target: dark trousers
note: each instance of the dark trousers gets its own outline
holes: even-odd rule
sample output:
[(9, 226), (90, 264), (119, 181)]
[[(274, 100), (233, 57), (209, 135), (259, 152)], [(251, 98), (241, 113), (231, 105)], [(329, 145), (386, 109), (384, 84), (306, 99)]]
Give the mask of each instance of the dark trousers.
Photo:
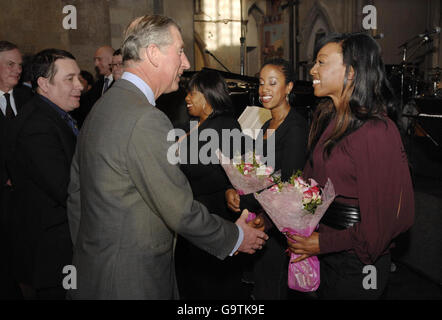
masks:
[(320, 299), (356, 299), (360, 300), (375, 299), (380, 299), (387, 285), (390, 271), (391, 259), (390, 254), (379, 257), (377, 261), (372, 266), (363, 264), (355, 254), (347, 252), (339, 252), (319, 256), (320, 262), (320, 286), (317, 292)]
[(11, 233), (12, 205), (11, 200), (13, 191), (11, 187), (3, 186), (0, 189), (0, 300), (14, 300), (23, 298), (18, 284), (13, 277), (11, 260), (12, 262), (12, 248)]
[(239, 257), (226, 257), (223, 261), (198, 248), (182, 237), (178, 236), (175, 252), (175, 261), (177, 282), (179, 290), (180, 299), (185, 300), (243, 300), (248, 298), (249, 292), (248, 287), (241, 282), (241, 267)]
[(288, 285), (288, 272), (289, 258), (286, 252), (287, 246), (285, 237), (275, 227), (267, 231), (269, 238), (263, 248), (254, 254), (244, 256), (242, 260), (243, 264), (243, 280), (253, 284), (252, 295), (255, 300), (283, 300), (287, 299), (289, 290)]

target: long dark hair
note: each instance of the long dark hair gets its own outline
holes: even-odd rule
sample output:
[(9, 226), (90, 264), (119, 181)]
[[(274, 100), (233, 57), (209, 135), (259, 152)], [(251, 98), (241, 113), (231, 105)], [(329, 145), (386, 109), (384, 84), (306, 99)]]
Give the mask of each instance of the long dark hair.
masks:
[(295, 101), (294, 84), (295, 83), (294, 76), (294, 69), (292, 65), (286, 60), (281, 58), (272, 58), (272, 59), (265, 61), (263, 65), (261, 66), (261, 70), (267, 65), (271, 65), (275, 66), (280, 67), (285, 77), (285, 84), (287, 85), (291, 82), (293, 83), (293, 87), (291, 91), (288, 96), (289, 100), (289, 106), (293, 106)]
[[(324, 144), (324, 156), (329, 156), (331, 151), (339, 141), (362, 126), (367, 121), (371, 119), (378, 119), (383, 120), (388, 116), (395, 121), (397, 117), (396, 100), (386, 76), (384, 64), (382, 60), (380, 47), (371, 36), (361, 33), (353, 34), (331, 34), (320, 40), (315, 50), (315, 59), (320, 49), (329, 43), (340, 43), (342, 48), (343, 63), (346, 67), (346, 74), (343, 86), (343, 93), (347, 90), (348, 96), (344, 98), (343, 105), (335, 108), (331, 99), (327, 98), (321, 100), (314, 114), (308, 142), (309, 159), (312, 164), (312, 153), (321, 135), (332, 119), (336, 118), (336, 125), (333, 131)], [(347, 77), (351, 66), (354, 71), (353, 81), (350, 86), (347, 82)]]
[(207, 118), (213, 118), (222, 114), (233, 114), (233, 105), (226, 82), (219, 72), (214, 70), (202, 69), (201, 71), (194, 74), (187, 85), (187, 91), (197, 90), (203, 94), (206, 100), (212, 107), (213, 111)]

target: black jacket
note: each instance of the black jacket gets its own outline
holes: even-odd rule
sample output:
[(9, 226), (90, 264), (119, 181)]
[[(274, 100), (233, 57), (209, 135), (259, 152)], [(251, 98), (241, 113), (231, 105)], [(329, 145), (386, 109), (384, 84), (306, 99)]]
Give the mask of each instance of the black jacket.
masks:
[(67, 191), (70, 173), (70, 167), (76, 144), (76, 136), (63, 118), (45, 101), (37, 95), (26, 105), (30, 111), (25, 116), (19, 129), (14, 157), (17, 168), (13, 175), (15, 190), (13, 199), (14, 207), (13, 231), (14, 237), (14, 269), (18, 280), (30, 284), (35, 288), (54, 287), (62, 283), (63, 276), (62, 271), (63, 267), (71, 263), (72, 253), (72, 245), (66, 211)]
[[(19, 124), (20, 119), (25, 111), (25, 106), (28, 101), (32, 98), (33, 94), (32, 90), (25, 86), (17, 85), (13, 90), (13, 95), (17, 111), (17, 115), (14, 119), (6, 120), (2, 112), (0, 110), (0, 181), (0, 186), (4, 185), (9, 177), (8, 171), (13, 169), (9, 168), (7, 169), (6, 164), (8, 160), (13, 152), (16, 134), (17, 127)], [(14, 164), (9, 163), (10, 166)]]

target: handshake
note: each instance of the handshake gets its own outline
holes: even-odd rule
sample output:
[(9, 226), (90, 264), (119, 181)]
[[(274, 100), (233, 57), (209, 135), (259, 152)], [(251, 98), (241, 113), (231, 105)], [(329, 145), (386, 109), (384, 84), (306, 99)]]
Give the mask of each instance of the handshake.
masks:
[(243, 230), (244, 234), (244, 238), (235, 255), (239, 252), (242, 252), (252, 254), (256, 252), (256, 250), (260, 250), (268, 239), (268, 236), (263, 232), (264, 228), (264, 222), (262, 218), (256, 218), (249, 222), (247, 222), (247, 218), (249, 213), (248, 210), (243, 210), (242, 214), (235, 223), (238, 226)]

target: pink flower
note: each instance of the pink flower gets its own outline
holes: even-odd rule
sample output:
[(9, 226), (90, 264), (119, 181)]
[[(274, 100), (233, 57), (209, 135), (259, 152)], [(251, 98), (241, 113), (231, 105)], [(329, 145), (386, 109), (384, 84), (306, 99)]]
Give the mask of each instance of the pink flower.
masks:
[(248, 223), (256, 218), (256, 214), (252, 212), (249, 212), (249, 213), (246, 219), (246, 223)]
[(303, 196), (304, 200), (311, 200), (313, 197), (313, 193), (311, 189), (307, 189), (307, 190), (303, 192)]
[(315, 200), (320, 199), (320, 190), (318, 186), (313, 186), (315, 187), (311, 187), (310, 189), (312, 193), (312, 199)]
[(244, 172), (247, 171), (249, 172), (253, 170), (254, 169), (252, 164), (248, 163), (247, 163), (245, 164), (244, 165)]

